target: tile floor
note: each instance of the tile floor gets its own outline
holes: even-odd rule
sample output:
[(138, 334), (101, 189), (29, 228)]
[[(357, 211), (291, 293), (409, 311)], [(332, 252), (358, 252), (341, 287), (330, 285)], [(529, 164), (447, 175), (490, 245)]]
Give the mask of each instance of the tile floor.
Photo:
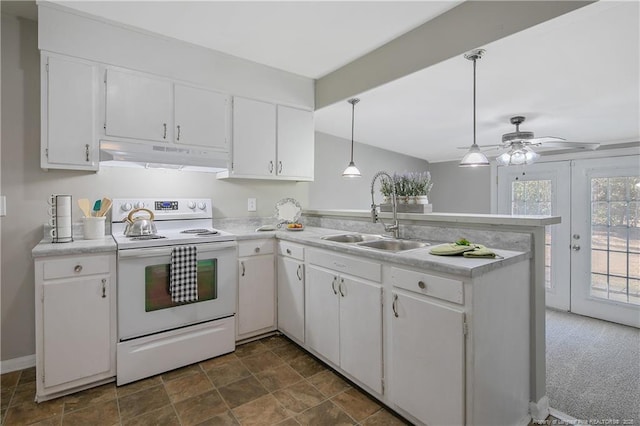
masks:
[(117, 387), (112, 383), (39, 404), (33, 402), (35, 391), (35, 368), (3, 374), (1, 378), (1, 407), (2, 425), (190, 425), (361, 425), (365, 426), (382, 425), (389, 426), (409, 424), (388, 411), (283, 336), (274, 336), (239, 346), (234, 353), (215, 358), (123, 386)]

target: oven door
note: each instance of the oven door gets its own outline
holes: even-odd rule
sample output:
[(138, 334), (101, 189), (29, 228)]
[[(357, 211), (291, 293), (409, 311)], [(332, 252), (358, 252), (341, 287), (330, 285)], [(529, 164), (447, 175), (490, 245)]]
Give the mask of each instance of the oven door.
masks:
[(169, 330), (233, 315), (236, 307), (237, 257), (237, 243), (233, 241), (196, 244), (198, 272), (198, 302), (176, 303), (172, 301), (169, 292), (169, 276), (172, 246), (118, 250), (118, 334), (121, 341)]

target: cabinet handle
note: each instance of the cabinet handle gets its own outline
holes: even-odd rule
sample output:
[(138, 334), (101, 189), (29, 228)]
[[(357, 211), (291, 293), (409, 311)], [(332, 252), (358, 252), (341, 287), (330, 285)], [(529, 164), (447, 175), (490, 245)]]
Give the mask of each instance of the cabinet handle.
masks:
[(418, 287), (421, 289), (425, 289), (426, 287), (426, 283), (423, 281), (419, 281), (418, 283)]
[(241, 261), (241, 265), (242, 269), (241, 276), (243, 276), (244, 278), (245, 274), (245, 265), (243, 261)]
[(86, 144), (85, 147), (85, 158), (88, 163), (90, 160), (90, 148), (89, 144)]
[(338, 294), (335, 286), (337, 279), (337, 278), (335, 275), (334, 278), (332, 282), (332, 288), (335, 295), (337, 295)]
[(394, 294), (392, 306), (392, 309), (395, 317), (398, 318), (399, 316), (397, 309), (398, 294)]
[(282, 167), (283, 169), (282, 161), (279, 161), (279, 168), (278, 172), (279, 174), (282, 173)]
[(339, 289), (340, 294), (344, 299), (345, 295), (343, 292), (343, 289), (344, 279), (342, 279), (340, 280)]
[(300, 282), (301, 280), (302, 282), (302, 277), (300, 273), (301, 273), (302, 266), (303, 265), (299, 264), (297, 269), (296, 274)]
[(273, 168), (274, 166), (273, 161), (270, 161), (269, 164), (269, 173), (273, 173)]
[(167, 124), (165, 123), (163, 123), (163, 139), (166, 139), (167, 135)]
[(103, 278), (102, 281), (102, 298), (106, 298), (106, 279)]
[(177, 136), (176, 140), (179, 141), (180, 139), (180, 132), (181, 126), (179, 125), (177, 125)]
[(286, 253), (289, 255), (291, 255), (292, 254), (291, 249), (286, 249)]
[(259, 253), (260, 251), (260, 247), (256, 247), (254, 250), (255, 253)]
[(83, 268), (82, 265), (76, 265), (74, 268), (74, 272), (79, 273), (81, 272)]

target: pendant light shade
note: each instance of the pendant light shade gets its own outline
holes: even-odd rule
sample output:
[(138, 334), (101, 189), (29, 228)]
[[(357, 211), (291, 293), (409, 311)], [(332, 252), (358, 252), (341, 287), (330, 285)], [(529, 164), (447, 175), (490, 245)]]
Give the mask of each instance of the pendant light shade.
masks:
[(342, 175), (344, 177), (361, 177), (361, 174), (359, 170), (356, 166), (353, 160), (354, 138), (354, 118), (355, 106), (360, 100), (357, 98), (352, 98), (347, 101), (352, 105), (352, 122), (351, 131), (352, 129), (351, 136), (351, 154), (350, 161), (347, 167), (344, 171)]
[(461, 167), (470, 167), (489, 166), (490, 164), (486, 156), (481, 152), (479, 147), (476, 142), (476, 61), (481, 58), (485, 51), (482, 49), (478, 49), (464, 55), (465, 58), (473, 62), (473, 143), (470, 148), (461, 161), (459, 165)]

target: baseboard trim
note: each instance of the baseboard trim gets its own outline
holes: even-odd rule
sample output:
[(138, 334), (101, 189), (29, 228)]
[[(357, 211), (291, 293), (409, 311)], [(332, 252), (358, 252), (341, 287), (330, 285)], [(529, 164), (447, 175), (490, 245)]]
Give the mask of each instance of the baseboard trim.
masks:
[(0, 361), (0, 373), (4, 374), (5, 373), (16, 371), (36, 366), (36, 358), (35, 354), (26, 356), (7, 360), (4, 361)]
[(529, 408), (532, 419), (535, 422), (542, 422), (546, 420), (550, 413), (549, 400), (547, 396), (545, 395), (537, 402), (530, 401)]
[(549, 409), (550, 411), (550, 415), (563, 422), (569, 424), (578, 424), (578, 419), (575, 418), (565, 413), (550, 407)]

